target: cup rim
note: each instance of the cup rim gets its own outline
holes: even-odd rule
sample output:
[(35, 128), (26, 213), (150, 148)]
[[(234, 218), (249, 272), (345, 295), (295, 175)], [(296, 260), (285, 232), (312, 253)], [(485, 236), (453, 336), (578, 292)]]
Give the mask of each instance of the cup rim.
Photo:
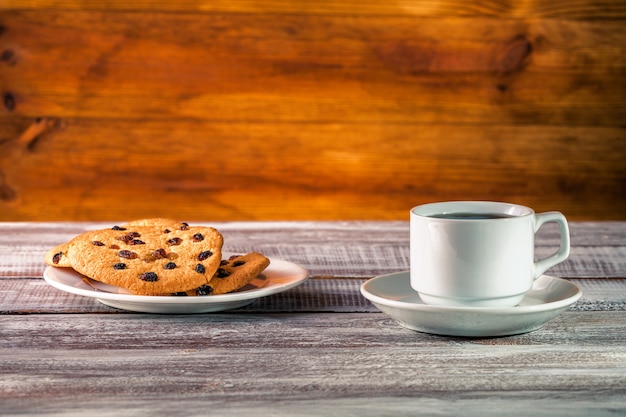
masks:
[(512, 217), (493, 219), (489, 219), (496, 221), (511, 220), (517, 218), (521, 218), (535, 214), (535, 211), (529, 207), (517, 204), (504, 202), (490, 201), (458, 200), (460, 201), (448, 201), (428, 203), (416, 206), (411, 209), (411, 215), (432, 220), (468, 222), (477, 221), (485, 221), (476, 219), (463, 219), (435, 218), (431, 216), (438, 214), (466, 212), (479, 213), (499, 213), (511, 215)]

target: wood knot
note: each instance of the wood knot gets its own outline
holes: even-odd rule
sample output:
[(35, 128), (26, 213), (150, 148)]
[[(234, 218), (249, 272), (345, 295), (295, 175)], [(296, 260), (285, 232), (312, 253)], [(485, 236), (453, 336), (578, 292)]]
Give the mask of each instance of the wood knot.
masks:
[(525, 67), (528, 58), (532, 52), (532, 43), (523, 36), (519, 36), (504, 46), (496, 58), (496, 69), (498, 73), (504, 74), (508, 74), (520, 71)]
[(7, 65), (12, 66), (16, 64), (17, 62), (17, 58), (15, 52), (11, 49), (5, 49), (0, 55), (0, 61), (4, 61)]
[(48, 118), (37, 118), (20, 136), (17, 141), (22, 147), (31, 149), (36, 141), (42, 134), (55, 127), (57, 123), (56, 119)]
[(11, 112), (15, 109), (16, 103), (14, 95), (10, 92), (6, 92), (3, 97), (3, 102), (6, 109), (10, 112)]

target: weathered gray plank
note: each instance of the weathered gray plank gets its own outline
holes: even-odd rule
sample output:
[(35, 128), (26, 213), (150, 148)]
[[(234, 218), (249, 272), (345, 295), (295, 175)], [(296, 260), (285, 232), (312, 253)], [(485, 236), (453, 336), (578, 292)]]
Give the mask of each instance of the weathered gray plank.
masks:
[[(238, 310), (239, 311), (268, 313), (266, 312), (379, 312), (379, 310), (360, 294), (360, 285), (367, 279), (335, 279), (327, 278), (321, 279), (313, 277), (300, 286), (286, 292), (259, 299), (253, 303)], [(39, 278), (0, 279), (0, 314), (59, 313), (127, 313), (123, 311), (103, 305), (91, 298), (65, 293), (50, 286)], [(581, 299), (570, 308), (574, 311), (626, 311), (626, 278), (616, 279), (570, 279), (584, 290)]]
[(187, 315), (164, 315), (142, 314), (114, 315), (89, 314), (79, 315), (53, 314), (33, 316), (27, 315), (0, 316), (0, 349), (15, 349), (15, 360), (21, 355), (20, 350), (27, 347), (32, 351), (47, 350), (83, 350), (172, 349), (212, 348), (263, 349), (303, 348), (309, 349), (393, 347), (402, 350), (430, 346), (449, 347), (487, 345), (527, 345), (531, 346), (548, 345), (581, 349), (613, 346), (615, 353), (626, 353), (626, 332), (622, 332), (626, 312), (584, 312), (568, 311), (549, 322), (541, 330), (516, 336), (478, 339), (429, 335), (405, 329), (384, 314), (357, 313), (350, 314), (336, 313), (286, 313), (260, 314), (234, 313)]
[[(257, 250), (270, 256), (295, 262), (310, 270), (312, 275), (368, 277), (405, 270), (409, 268), (408, 222), (233, 222), (229, 223), (210, 223), (224, 233), (225, 250), (235, 252)], [(578, 222), (571, 224), (572, 250), (569, 260), (550, 269), (549, 274), (567, 278), (586, 277), (626, 277), (626, 222)], [(110, 227), (112, 223), (0, 223), (0, 277), (40, 277), (44, 267), (42, 260), (45, 253), (50, 247), (67, 240), (86, 229)], [(558, 236), (548, 227), (538, 235), (537, 256), (545, 256), (555, 248)], [(199, 224), (210, 224), (206, 222), (195, 222)]]
[(534, 410), (534, 415), (607, 415), (626, 411), (626, 339), (623, 312), (567, 312), (533, 333), (503, 338), (485, 339), (446, 338), (409, 331), (380, 314), (286, 314), (264, 315), (230, 314), (183, 316), (126, 315), (61, 315), (0, 317), (0, 368), (3, 374), (0, 406), (5, 415), (36, 410), (59, 414), (80, 410), (98, 415), (163, 415), (171, 413), (226, 415), (252, 415), (258, 409), (272, 410), (273, 415), (335, 415), (414, 415), (417, 406), (422, 414), (430, 415), (462, 407), (463, 415), (494, 415), (503, 406)]

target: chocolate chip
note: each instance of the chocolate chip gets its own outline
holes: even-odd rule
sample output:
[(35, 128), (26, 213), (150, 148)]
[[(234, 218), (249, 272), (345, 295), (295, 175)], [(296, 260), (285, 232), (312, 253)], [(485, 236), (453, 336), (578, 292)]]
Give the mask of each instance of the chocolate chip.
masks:
[(213, 291), (212, 287), (211, 287), (208, 285), (204, 285), (199, 287), (196, 289), (196, 294), (199, 296), (203, 296), (210, 295)]
[(222, 268), (218, 268), (216, 272), (216, 277), (221, 278), (225, 278), (231, 275), (231, 273), (226, 270)]
[(212, 256), (213, 255), (212, 251), (208, 250), (206, 251), (200, 252), (200, 253), (197, 257), (197, 258), (199, 261), (203, 261)]
[(117, 237), (117, 239), (129, 244), (133, 245), (134, 244), (143, 244), (145, 243), (140, 240), (134, 238), (140, 237), (140, 234), (137, 232), (130, 232), (122, 236)]
[(121, 250), (118, 252), (118, 256), (123, 258), (130, 259), (134, 259), (138, 258), (138, 257), (137, 253), (127, 250)]
[(113, 249), (116, 250), (121, 248), (117, 245), (114, 244), (109, 246), (110, 249)]
[(195, 268), (196, 272), (203, 274), (205, 273), (205, 269), (204, 265), (200, 264), (197, 264)]
[(174, 269), (176, 268), (176, 264), (174, 262), (170, 262), (165, 265), (164, 264), (164, 269), (169, 270)]
[(199, 242), (204, 240), (204, 236), (200, 233), (197, 233), (193, 235), (192, 240), (195, 242)]
[(142, 280), (148, 282), (156, 282), (158, 279), (158, 277), (156, 273), (152, 272), (147, 272), (143, 273), (138, 277)]
[(63, 254), (63, 252), (58, 252), (53, 256), (52, 261), (54, 264), (58, 264), (60, 261)]
[(229, 261), (225, 260), (221, 260), (220, 262), (220, 266), (224, 266), (229, 264)]
[(163, 248), (159, 248), (152, 253), (152, 256), (155, 260), (158, 259), (166, 258), (167, 256), (166, 252)]
[(173, 296), (186, 296), (189, 295), (185, 292), (176, 292), (171, 294)]
[(123, 235), (118, 237), (115, 239), (122, 241), (126, 243), (129, 243), (133, 238), (127, 235)]
[(176, 238), (169, 239), (167, 242), (170, 246), (179, 245), (182, 243), (182, 239), (178, 237), (174, 237)]
[(99, 241), (92, 241), (92, 244), (96, 246), (105, 246), (105, 244), (103, 242)]
[(124, 263), (115, 263), (113, 266), (114, 269), (118, 270), (122, 270), (126, 269), (126, 264)]
[(112, 229), (113, 230), (127, 230), (126, 228), (122, 227), (115, 225), (117, 226), (113, 226)]
[(185, 223), (186, 222), (183, 222), (180, 228), (180, 230), (187, 230), (189, 228), (189, 224)]
[(166, 234), (170, 233), (171, 231), (168, 229), (164, 229), (163, 233)]
[(236, 260), (238, 261), (234, 261), (232, 265), (234, 267), (240, 266), (245, 264), (246, 262), (242, 260)]

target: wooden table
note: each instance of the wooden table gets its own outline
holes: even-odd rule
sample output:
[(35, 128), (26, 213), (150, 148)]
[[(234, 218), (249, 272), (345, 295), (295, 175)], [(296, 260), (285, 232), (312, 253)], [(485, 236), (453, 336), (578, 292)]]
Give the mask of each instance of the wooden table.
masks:
[[(211, 223), (225, 235), (225, 251), (255, 250), (302, 265), (310, 271), (310, 279), (295, 289), (264, 298), (238, 310), (212, 314), (184, 315), (137, 314), (107, 307), (89, 298), (68, 294), (51, 287), (42, 279), (43, 255), (48, 248), (90, 228), (107, 227), (112, 223), (0, 223), (0, 415), (26, 414), (112, 416), (139, 415), (310, 416), (451, 415), (500, 415), (504, 412), (522, 415), (612, 416), (626, 414), (626, 222), (571, 223), (572, 251), (569, 259), (548, 272), (582, 286), (585, 295), (567, 311), (535, 332), (502, 338), (462, 338), (438, 336), (406, 330), (361, 297), (359, 287), (369, 277), (408, 269), (408, 222), (299, 222)], [(557, 241), (557, 232), (547, 228), (538, 234), (537, 254), (547, 253)]]

